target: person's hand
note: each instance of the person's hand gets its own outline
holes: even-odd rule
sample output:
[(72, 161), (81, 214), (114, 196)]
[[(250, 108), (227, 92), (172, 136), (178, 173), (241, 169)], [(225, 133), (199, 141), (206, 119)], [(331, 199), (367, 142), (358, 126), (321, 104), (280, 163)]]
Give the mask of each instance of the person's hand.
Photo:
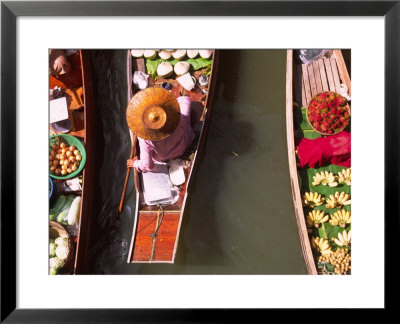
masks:
[(128, 159), (127, 161), (127, 165), (128, 169), (130, 167), (134, 167), (134, 161), (135, 161), (139, 158), (135, 157), (132, 159)]

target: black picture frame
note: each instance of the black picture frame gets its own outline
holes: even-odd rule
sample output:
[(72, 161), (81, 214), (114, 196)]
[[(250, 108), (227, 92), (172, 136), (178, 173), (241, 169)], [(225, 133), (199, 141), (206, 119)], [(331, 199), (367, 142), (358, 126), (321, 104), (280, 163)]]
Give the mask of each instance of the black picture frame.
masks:
[[(399, 237), (399, 190), (397, 185), (399, 181), (399, 158), (400, 64), (400, 0), (394, 1), (146, 1), (1, 1), (1, 224), (1, 322), (12, 323), (60, 323), (115, 322), (119, 323), (132, 322), (228, 322), (235, 321), (237, 310), (217, 309), (198, 310), (194, 309), (35, 309), (16, 309), (16, 244), (16, 193), (16, 53), (16, 20), (18, 16), (188, 16), (357, 16), (380, 16), (385, 18), (385, 132), (385, 179), (385, 237), (386, 255), (390, 255), (390, 245), (387, 244), (390, 237)], [(396, 280), (394, 271), (388, 271), (387, 258), (385, 258), (385, 283)], [(385, 289), (385, 309), (390, 309), (392, 304), (388, 290), (395, 285), (389, 284)], [(251, 318), (256, 318), (262, 310), (252, 310)], [(388, 215), (394, 215), (395, 219), (388, 220)]]

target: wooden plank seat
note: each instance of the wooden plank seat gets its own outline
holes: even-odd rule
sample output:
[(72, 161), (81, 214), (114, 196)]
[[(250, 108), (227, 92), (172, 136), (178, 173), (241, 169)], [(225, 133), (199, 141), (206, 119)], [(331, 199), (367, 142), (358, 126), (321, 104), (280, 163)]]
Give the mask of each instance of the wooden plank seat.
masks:
[[(293, 66), (294, 100), (300, 107), (306, 107), (312, 98), (319, 93), (326, 91), (332, 91), (340, 94), (340, 85), (345, 84), (349, 85), (349, 81), (339, 72), (342, 70), (341, 65), (344, 64), (343, 58), (334, 50), (328, 52), (325, 56), (308, 64), (298, 64)], [(351, 90), (349, 87), (349, 95)]]

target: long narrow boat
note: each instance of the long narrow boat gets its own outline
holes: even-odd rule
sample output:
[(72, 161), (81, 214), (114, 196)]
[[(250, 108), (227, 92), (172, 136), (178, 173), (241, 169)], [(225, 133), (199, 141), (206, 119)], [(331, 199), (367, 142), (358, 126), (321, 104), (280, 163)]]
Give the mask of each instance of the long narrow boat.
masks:
[[(94, 178), (93, 169), (94, 160), (93, 155), (94, 135), (93, 122), (94, 116), (93, 114), (94, 108), (90, 59), (88, 51), (84, 50), (80, 50), (66, 57), (71, 65), (71, 72), (57, 77), (49, 75), (49, 90), (58, 87), (62, 89), (67, 99), (68, 105), (68, 118), (72, 124), (70, 131), (64, 134), (72, 135), (83, 143), (86, 153), (86, 159), (84, 168), (79, 175), (82, 175), (81, 189), (76, 192), (70, 192), (72, 194), (81, 196), (81, 201), (79, 209), (79, 216), (78, 229), (71, 234), (73, 255), (66, 269), (62, 269), (61, 273), (74, 274), (81, 274), (88, 273), (87, 255), (90, 230), (90, 213), (93, 195), (92, 196)], [(50, 135), (65, 133), (55, 129), (51, 124), (49, 125)], [(60, 189), (64, 180), (54, 180), (54, 184), (58, 182)]]
[(309, 182), (310, 178), (305, 172), (301, 172), (298, 162), (298, 158), (296, 150), (296, 140), (305, 135), (299, 127), (299, 116), (305, 116), (301, 111), (302, 107), (307, 107), (313, 97), (323, 92), (330, 92), (341, 93), (347, 86), (348, 95), (351, 95), (351, 84), (349, 74), (341, 50), (330, 50), (323, 56), (308, 64), (296, 63), (293, 54), (293, 50), (287, 50), (286, 94), (286, 116), (287, 136), (288, 154), (290, 177), (294, 206), (301, 245), (308, 273), (313, 275), (321, 273), (317, 268), (318, 262), (318, 254), (312, 247), (310, 228), (307, 228), (305, 208), (303, 204), (304, 184)]
[[(132, 263), (174, 263), (178, 245), (179, 235), (191, 178), (202, 146), (204, 142), (211, 111), (211, 107), (216, 81), (216, 74), (219, 51), (214, 50), (211, 58), (212, 62), (208, 68), (209, 82), (207, 86), (200, 87), (197, 83), (203, 72), (201, 69), (195, 71), (191, 69), (190, 74), (196, 78), (196, 86), (188, 94), (192, 100), (191, 121), (196, 137), (189, 150), (183, 159), (189, 162), (186, 166), (185, 173), (185, 181), (179, 188), (179, 197), (176, 202), (161, 208), (155, 205), (147, 205), (144, 198), (143, 189), (143, 175), (134, 169), (134, 180), (136, 195), (136, 203), (131, 242), (127, 262)], [(146, 58), (134, 58), (128, 50), (127, 57), (128, 102), (138, 90), (133, 83), (133, 75), (136, 70), (146, 73)], [(180, 97), (182, 86), (173, 76), (167, 79), (158, 78), (154, 80), (150, 75), (148, 87), (160, 87), (165, 81), (172, 85), (171, 93), (176, 97)], [(130, 131), (134, 156), (140, 155), (137, 137)]]

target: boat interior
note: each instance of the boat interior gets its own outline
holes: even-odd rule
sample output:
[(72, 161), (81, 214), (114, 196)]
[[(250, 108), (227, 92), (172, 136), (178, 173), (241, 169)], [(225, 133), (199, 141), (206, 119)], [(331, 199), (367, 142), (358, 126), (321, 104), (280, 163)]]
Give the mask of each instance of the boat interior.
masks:
[[(166, 206), (162, 209), (157, 205), (150, 205), (146, 204), (142, 188), (142, 184), (143, 178), (134, 170), (135, 183), (138, 193), (137, 198), (139, 202), (137, 213), (137, 220), (134, 226), (130, 252), (128, 258), (128, 262), (160, 262), (173, 263), (175, 256), (182, 217), (182, 213), (187, 195), (188, 185), (197, 150), (201, 144), (200, 135), (204, 125), (209, 87), (200, 87), (197, 81), (195, 87), (190, 91), (186, 91), (176, 79), (172, 78), (159, 78), (154, 81), (150, 75), (148, 81), (148, 87), (162, 87), (163, 84), (168, 83), (172, 94), (176, 97), (183, 95), (189, 96), (192, 102), (191, 111), (191, 124), (196, 136), (193, 142), (180, 159), (190, 162), (184, 170), (186, 180), (179, 188), (179, 196), (176, 202)], [(128, 84), (132, 86), (129, 94), (131, 98), (139, 90), (132, 81), (134, 72), (139, 71), (146, 73), (145, 61), (144, 58), (133, 58), (128, 50), (128, 69), (132, 71), (128, 75)], [(194, 71), (192, 75), (198, 80), (203, 71)], [(151, 235), (157, 231), (157, 237), (153, 240)], [(140, 148), (136, 142), (136, 157)], [(158, 224), (161, 224), (157, 230)]]
[(327, 91), (332, 91), (340, 94), (342, 92), (342, 88), (341, 84), (346, 84), (348, 93), (351, 97), (351, 83), (347, 73), (342, 73), (347, 70), (344, 59), (340, 50), (329, 50), (325, 55), (309, 64), (305, 64), (299, 61), (293, 60), (293, 74), (294, 106), (305, 107), (307, 106), (311, 99), (319, 93)]

